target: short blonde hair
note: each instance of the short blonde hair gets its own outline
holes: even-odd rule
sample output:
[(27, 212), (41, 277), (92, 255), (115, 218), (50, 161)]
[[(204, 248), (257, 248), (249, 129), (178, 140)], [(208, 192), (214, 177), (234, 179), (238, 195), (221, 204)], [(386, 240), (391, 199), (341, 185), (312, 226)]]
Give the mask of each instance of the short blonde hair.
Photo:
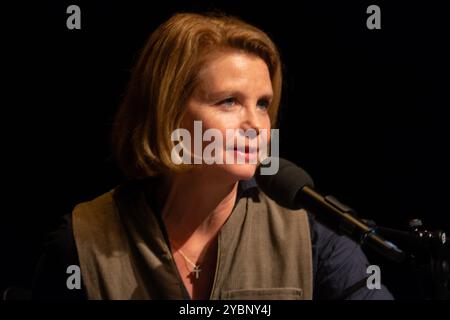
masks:
[(281, 96), (282, 76), (280, 56), (275, 45), (263, 31), (234, 17), (213, 13), (208, 14), (180, 13), (173, 16), (157, 28), (150, 36), (133, 70), (127, 90), (115, 118), (112, 135), (112, 144), (115, 156), (120, 168), (129, 179), (142, 178), (173, 172), (179, 169), (171, 160), (171, 151), (175, 144), (171, 140), (172, 131), (179, 128), (184, 115), (186, 102), (193, 92), (197, 83), (197, 76), (203, 65), (208, 54), (219, 49), (236, 49), (256, 55), (264, 60), (268, 67), (273, 89), (273, 98), (268, 110), (272, 125), (275, 126)]

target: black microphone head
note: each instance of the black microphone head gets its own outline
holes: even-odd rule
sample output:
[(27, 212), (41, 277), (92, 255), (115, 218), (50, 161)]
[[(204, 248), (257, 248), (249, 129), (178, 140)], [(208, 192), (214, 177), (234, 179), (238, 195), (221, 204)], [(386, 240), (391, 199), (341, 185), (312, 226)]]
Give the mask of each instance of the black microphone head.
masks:
[[(279, 168), (277, 173), (273, 175), (261, 175), (261, 171), (259, 167), (255, 176), (257, 182), (262, 191), (268, 195), (272, 199), (280, 205), (287, 208), (295, 210), (301, 207), (297, 202), (296, 199), (298, 193), (303, 187), (307, 186), (313, 188), (314, 184), (312, 179), (307, 172), (293, 163), (282, 158), (278, 158), (279, 164)], [(264, 167), (270, 167), (270, 162), (267, 164), (260, 164)]]

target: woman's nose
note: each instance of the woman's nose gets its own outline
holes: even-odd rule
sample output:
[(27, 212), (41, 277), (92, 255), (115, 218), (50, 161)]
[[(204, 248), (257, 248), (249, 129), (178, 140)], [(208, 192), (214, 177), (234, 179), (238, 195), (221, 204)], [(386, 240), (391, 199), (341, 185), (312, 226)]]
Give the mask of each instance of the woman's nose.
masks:
[(252, 129), (256, 131), (256, 134), (259, 134), (259, 130), (261, 129), (262, 124), (262, 120), (260, 115), (258, 115), (257, 110), (256, 103), (245, 108), (245, 113), (242, 125), (242, 128), (245, 130)]

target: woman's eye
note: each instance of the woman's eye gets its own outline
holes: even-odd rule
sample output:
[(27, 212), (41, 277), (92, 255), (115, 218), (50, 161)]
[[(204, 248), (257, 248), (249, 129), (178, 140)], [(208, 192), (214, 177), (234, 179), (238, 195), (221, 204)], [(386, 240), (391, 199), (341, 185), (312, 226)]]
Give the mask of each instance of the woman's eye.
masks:
[(224, 100), (223, 100), (218, 104), (223, 105), (227, 107), (231, 107), (236, 103), (235, 98), (228, 98)]
[(269, 102), (269, 101), (265, 99), (262, 99), (257, 102), (257, 106), (262, 109), (266, 109), (268, 108), (270, 103)]

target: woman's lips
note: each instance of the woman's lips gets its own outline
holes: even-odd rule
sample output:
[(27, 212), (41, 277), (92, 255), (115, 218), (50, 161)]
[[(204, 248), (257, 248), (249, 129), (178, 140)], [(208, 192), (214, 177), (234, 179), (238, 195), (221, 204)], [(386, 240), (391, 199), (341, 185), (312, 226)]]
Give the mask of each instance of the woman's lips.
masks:
[(234, 147), (234, 149), (233, 150), (237, 152), (253, 154), (251, 153), (257, 153), (257, 150), (259, 150), (255, 147), (246, 146), (244, 147)]
[(229, 150), (234, 152), (235, 158), (239, 159), (237, 158), (245, 159), (245, 163), (249, 163), (249, 161), (255, 161), (256, 164), (256, 161), (258, 152), (258, 148), (254, 147), (244, 146), (246, 147), (238, 147), (230, 148)]

